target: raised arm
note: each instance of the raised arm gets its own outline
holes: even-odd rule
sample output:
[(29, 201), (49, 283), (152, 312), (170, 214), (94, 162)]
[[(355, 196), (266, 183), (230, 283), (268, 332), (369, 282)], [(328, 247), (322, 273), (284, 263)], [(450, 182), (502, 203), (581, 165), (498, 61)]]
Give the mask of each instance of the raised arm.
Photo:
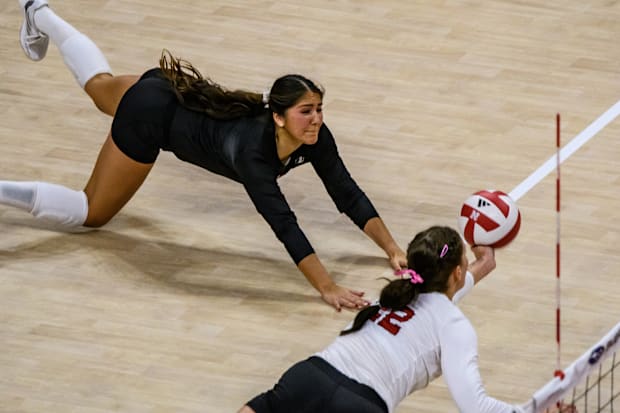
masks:
[(493, 248), (486, 246), (472, 246), (471, 250), (475, 257), (475, 259), (469, 266), (469, 270), (472, 274), (474, 279), (474, 283), (477, 283), (485, 277), (496, 268), (496, 262)]
[(466, 279), (463, 287), (455, 293), (452, 299), (453, 302), (458, 303), (463, 297), (469, 293), (475, 284), (476, 284), (485, 277), (492, 271), (495, 269), (496, 265), (494, 253), (494, 249), (486, 246), (473, 246), (471, 249), (476, 259), (470, 264), (466, 275)]

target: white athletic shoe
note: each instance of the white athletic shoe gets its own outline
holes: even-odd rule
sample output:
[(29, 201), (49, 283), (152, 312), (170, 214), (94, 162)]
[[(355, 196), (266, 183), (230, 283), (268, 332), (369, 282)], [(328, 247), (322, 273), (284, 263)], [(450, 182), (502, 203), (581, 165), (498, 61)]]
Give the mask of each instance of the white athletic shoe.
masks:
[(24, 19), (20, 31), (20, 44), (26, 55), (33, 61), (38, 61), (44, 58), (48, 49), (49, 37), (38, 29), (35, 24), (34, 13), (38, 10), (44, 7), (48, 7), (47, 0), (19, 0), (19, 3), (22, 8)]

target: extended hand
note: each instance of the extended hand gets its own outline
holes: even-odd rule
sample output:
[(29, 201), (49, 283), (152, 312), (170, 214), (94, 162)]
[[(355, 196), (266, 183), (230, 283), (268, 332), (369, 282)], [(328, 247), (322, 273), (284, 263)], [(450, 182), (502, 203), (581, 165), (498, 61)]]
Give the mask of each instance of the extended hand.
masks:
[(322, 293), (322, 298), (325, 302), (334, 307), (337, 311), (341, 311), (342, 307), (353, 309), (360, 309), (369, 305), (369, 302), (363, 299), (364, 292), (351, 290), (340, 286), (334, 283), (325, 289)]
[(496, 264), (494, 250), (493, 248), (486, 246), (472, 246), (471, 250), (476, 258), (474, 262), (470, 263), (468, 270), (471, 272), (474, 278), (474, 283), (477, 283), (490, 273), (496, 268)]
[(477, 260), (483, 260), (494, 261), (494, 250), (492, 247), (479, 245), (473, 245), (475, 246), (471, 246), (471, 250)]

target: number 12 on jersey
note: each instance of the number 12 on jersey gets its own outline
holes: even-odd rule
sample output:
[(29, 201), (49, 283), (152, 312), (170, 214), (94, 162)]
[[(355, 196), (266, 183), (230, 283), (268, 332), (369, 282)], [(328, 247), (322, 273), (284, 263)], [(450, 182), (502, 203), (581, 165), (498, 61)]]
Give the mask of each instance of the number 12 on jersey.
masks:
[(405, 322), (413, 317), (415, 313), (411, 308), (405, 307), (404, 309), (398, 310), (394, 310), (384, 309), (390, 312), (383, 312), (384, 308), (374, 316), (369, 319), (374, 322), (395, 336), (399, 332), (401, 328), (400, 323)]

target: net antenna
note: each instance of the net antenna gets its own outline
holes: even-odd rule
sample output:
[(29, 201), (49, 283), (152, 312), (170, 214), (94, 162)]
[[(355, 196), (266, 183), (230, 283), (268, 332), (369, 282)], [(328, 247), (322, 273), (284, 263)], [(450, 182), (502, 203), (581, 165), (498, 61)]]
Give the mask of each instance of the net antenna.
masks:
[(560, 271), (560, 219), (560, 162), (560, 116), (559, 112), (556, 116), (556, 341), (557, 345), (556, 368), (554, 376), (563, 378), (564, 374), (561, 369), (561, 352), (560, 339), (561, 323), (560, 310), (561, 306)]

